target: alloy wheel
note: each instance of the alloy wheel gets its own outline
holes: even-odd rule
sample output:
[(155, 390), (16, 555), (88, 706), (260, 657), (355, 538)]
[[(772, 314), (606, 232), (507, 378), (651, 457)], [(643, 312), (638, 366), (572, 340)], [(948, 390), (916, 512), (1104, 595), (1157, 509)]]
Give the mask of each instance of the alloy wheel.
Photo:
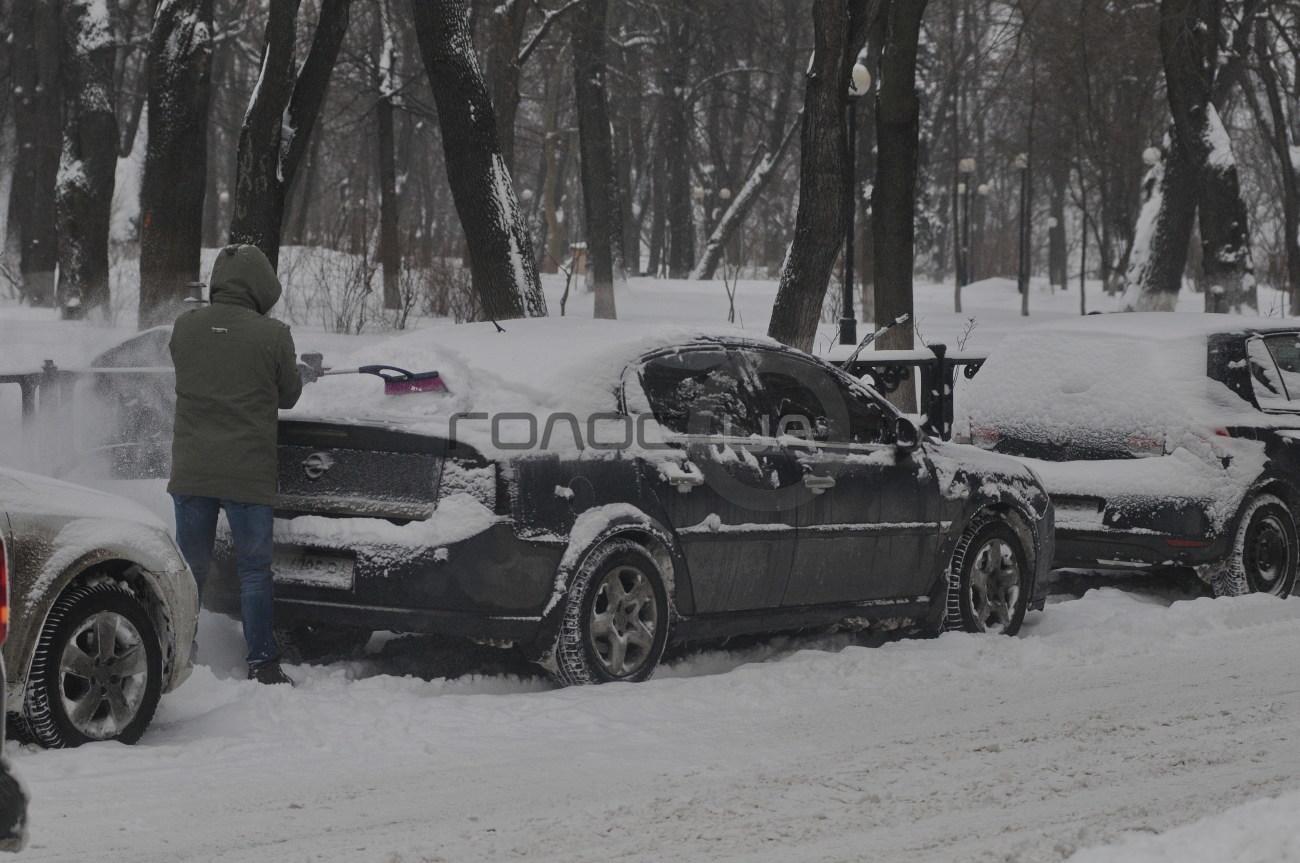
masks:
[(60, 656), (58, 694), (65, 714), (78, 732), (91, 739), (100, 740), (112, 738), (122, 732), (135, 718), (144, 699), (148, 680), (148, 660), (143, 637), (134, 624), (120, 613), (104, 610), (87, 617), (68, 640)]
[(976, 622), (984, 630), (1004, 630), (1010, 625), (1019, 601), (1021, 574), (1018, 558), (1011, 546), (999, 537), (991, 537), (976, 551), (970, 573), (971, 608)]
[(611, 569), (598, 586), (592, 601), (588, 628), (591, 645), (605, 671), (613, 677), (626, 677), (638, 671), (653, 653), (658, 615), (658, 603), (653, 585), (645, 573), (632, 565), (621, 565)]

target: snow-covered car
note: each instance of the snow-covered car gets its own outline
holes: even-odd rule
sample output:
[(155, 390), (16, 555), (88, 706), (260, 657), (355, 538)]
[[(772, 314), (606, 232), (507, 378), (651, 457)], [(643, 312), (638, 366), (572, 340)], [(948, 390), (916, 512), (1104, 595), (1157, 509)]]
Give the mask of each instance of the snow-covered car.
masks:
[(1063, 567), (1155, 569), (1192, 568), (1221, 596), (1257, 592), (1286, 596), (1294, 589), (1299, 555), (1295, 518), (1300, 500), (1300, 326), (1272, 319), (1210, 314), (1129, 313), (1093, 316), (1028, 328), (1005, 337), (966, 389), (958, 413), (957, 438), (996, 452), (1020, 457), (1040, 475), (1056, 506), (1056, 565)]
[(137, 741), (145, 731), (164, 692), (172, 691), (189, 676), (198, 605), (194, 579), (164, 525), (148, 510), (123, 498), (80, 486), (17, 471), (0, 468), (0, 534), (7, 556), (12, 614), (2, 656), (9, 673), (6, 702), (10, 732), (48, 747), (67, 747), (100, 740)]
[[(1028, 606), (1041, 607), (1051, 548), (1050, 500), (1030, 472), (1013, 460), (923, 439), (916, 426), (857, 380), (806, 354), (732, 330), (709, 332), (669, 326), (557, 319), (473, 324), (423, 330), (369, 347), (334, 367), (384, 364), (419, 371), (437, 370), (449, 391), (385, 396), (385, 384), (367, 375), (327, 377), (307, 388), (297, 409), (282, 419), (275, 547), (277, 614), (299, 645), (321, 650), (366, 640), (373, 630), (441, 633), (519, 649), (565, 684), (649, 678), (670, 638), (679, 641), (822, 626), (1017, 631)], [(238, 613), (238, 582), (227, 550), (204, 586), (204, 603), (218, 612)]]

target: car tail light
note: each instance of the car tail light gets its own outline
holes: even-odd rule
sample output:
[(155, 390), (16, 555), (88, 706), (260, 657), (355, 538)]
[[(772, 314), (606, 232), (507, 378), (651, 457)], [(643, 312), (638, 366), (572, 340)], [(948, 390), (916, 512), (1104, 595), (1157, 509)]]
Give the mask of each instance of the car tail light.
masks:
[(1001, 437), (1000, 433), (995, 428), (989, 427), (972, 425), (970, 429), (970, 442), (974, 445), (981, 448), (990, 450), (995, 448)]
[(8, 569), (7, 549), (2, 536), (0, 538), (0, 642), (4, 641), (7, 636), (7, 632), (9, 621), (8, 578), (9, 574)]
[(1165, 439), (1163, 434), (1144, 432), (1138, 432), (1129, 436), (1127, 440), (1127, 448), (1129, 452), (1138, 457), (1150, 457), (1161, 456), (1165, 454)]

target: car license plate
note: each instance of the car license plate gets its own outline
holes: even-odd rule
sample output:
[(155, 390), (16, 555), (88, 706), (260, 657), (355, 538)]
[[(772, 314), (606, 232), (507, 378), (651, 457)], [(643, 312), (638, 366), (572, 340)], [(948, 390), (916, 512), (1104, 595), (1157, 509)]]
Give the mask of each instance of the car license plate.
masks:
[(1101, 498), (1075, 497), (1060, 496), (1053, 499), (1055, 510), (1055, 521), (1058, 526), (1067, 525), (1079, 528), (1104, 526), (1104, 504)]
[(282, 548), (274, 550), (273, 559), (274, 580), (279, 583), (347, 590), (353, 589), (355, 562), (352, 558), (313, 551), (302, 548)]

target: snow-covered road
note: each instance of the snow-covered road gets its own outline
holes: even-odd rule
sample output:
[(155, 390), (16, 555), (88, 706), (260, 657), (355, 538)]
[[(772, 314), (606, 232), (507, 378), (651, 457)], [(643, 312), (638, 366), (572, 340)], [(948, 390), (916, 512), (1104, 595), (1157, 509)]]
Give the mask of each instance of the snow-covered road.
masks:
[[(1289, 793), (1273, 807), (1293, 816), (1278, 823), (1257, 807), (1196, 827), (1219, 843), (1183, 837), (1169, 860), (1297, 859), (1284, 855), (1224, 856), (1223, 845), (1265, 839), (1300, 854), (1300, 675), (1300, 599), (1173, 600), (1104, 588), (1050, 605), (1017, 639), (956, 634), (865, 649), (843, 637), (774, 642), (739, 653), (705, 652), (679, 661), (646, 684), (558, 690), (541, 681), (498, 676), (427, 681), (385, 673), (379, 660), (297, 669), (299, 688), (265, 688), (227, 675), (237, 659), (238, 632), (223, 620), (206, 619), (200, 641), (211, 664), (165, 701), (153, 728), (136, 748), (103, 743), (60, 753), (9, 749), (33, 792), (31, 860), (234, 861), (698, 861), (1056, 861), (1081, 849), (1159, 832), (1265, 797)], [(1089, 861), (1165, 859), (1177, 834), (1082, 856)]]

